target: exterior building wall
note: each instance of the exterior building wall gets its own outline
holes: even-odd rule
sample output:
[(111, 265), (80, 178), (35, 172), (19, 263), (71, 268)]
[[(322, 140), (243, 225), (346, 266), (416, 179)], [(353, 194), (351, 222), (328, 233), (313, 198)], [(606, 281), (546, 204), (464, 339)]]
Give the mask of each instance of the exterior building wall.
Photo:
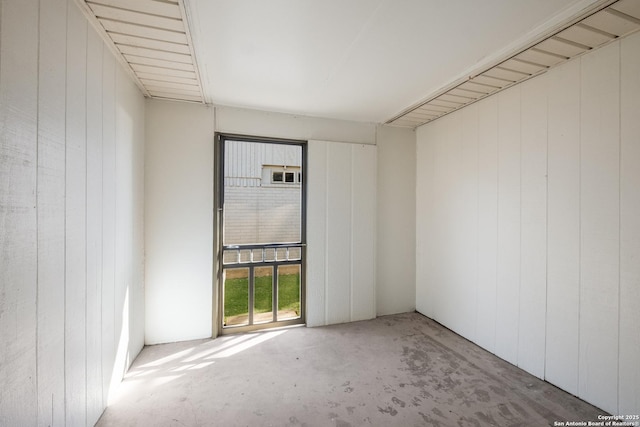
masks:
[(286, 242), (300, 241), (300, 199), (301, 195), (300, 186), (294, 186), (248, 186), (244, 187), (230, 186), (225, 189), (225, 244), (240, 244)]
[(292, 184), (271, 182), (271, 171), (292, 170), (296, 172), (296, 182), (301, 163), (301, 147), (292, 145), (228, 141), (225, 145), (225, 194), (224, 209), (225, 213), (224, 244), (245, 244), (301, 241), (300, 217), (301, 201), (301, 185), (297, 182)]

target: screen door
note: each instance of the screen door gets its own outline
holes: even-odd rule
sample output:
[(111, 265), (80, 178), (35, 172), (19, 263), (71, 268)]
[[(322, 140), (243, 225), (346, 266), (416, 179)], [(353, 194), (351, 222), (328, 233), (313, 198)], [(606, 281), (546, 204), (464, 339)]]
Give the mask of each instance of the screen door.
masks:
[(219, 186), (218, 208), (220, 225), (218, 234), (219, 254), (219, 330), (223, 333), (238, 332), (270, 327), (304, 323), (305, 293), (305, 211), (306, 189), (304, 177), (306, 161), (306, 142), (219, 135)]

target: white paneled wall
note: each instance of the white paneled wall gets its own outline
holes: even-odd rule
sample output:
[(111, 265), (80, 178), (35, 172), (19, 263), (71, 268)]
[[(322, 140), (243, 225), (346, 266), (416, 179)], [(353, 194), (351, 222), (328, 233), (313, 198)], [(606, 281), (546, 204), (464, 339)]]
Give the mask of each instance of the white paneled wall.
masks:
[(591, 402), (596, 402), (605, 409), (615, 413), (618, 399), (618, 351), (611, 351), (619, 346), (619, 331), (620, 216), (620, 42), (581, 58), (580, 135), (580, 280), (578, 388), (578, 395)]
[(376, 314), (375, 289), (376, 191), (376, 146), (317, 141), (309, 141), (308, 189), (307, 240), (307, 325), (315, 326), (374, 318)]
[(213, 320), (213, 262), (214, 258), (213, 213), (213, 196), (214, 192), (213, 169), (214, 155), (213, 108), (202, 105), (152, 100), (146, 100), (146, 123), (147, 149), (145, 155), (146, 204), (145, 232), (146, 266), (146, 328), (145, 339), (147, 344), (152, 344), (211, 337)]
[(568, 63), (548, 74), (548, 84), (547, 173), (548, 177), (547, 194), (547, 279), (545, 379), (574, 394), (578, 393), (579, 317), (580, 259), (580, 59)]
[(640, 412), (640, 372), (638, 368), (640, 359), (640, 334), (637, 329), (640, 324), (640, 240), (640, 193), (639, 189), (640, 175), (640, 86), (640, 36), (634, 36), (621, 41), (621, 72), (620, 91), (621, 95), (620, 128), (621, 133), (620, 160), (620, 251), (619, 326), (619, 371), (625, 374), (620, 376), (618, 393), (619, 413), (632, 414)]
[(415, 210), (415, 183), (416, 179), (415, 144), (415, 130), (388, 126), (379, 126), (377, 133), (377, 234), (376, 277), (377, 287), (376, 291), (377, 315), (383, 315), (415, 311)]
[(501, 357), (612, 413), (636, 414), (640, 409), (640, 336), (637, 332), (640, 316), (640, 156), (640, 34), (636, 34), (567, 63), (542, 75), (425, 126), (417, 130), (417, 198), (416, 202), (417, 252), (416, 308)]
[[(498, 96), (493, 96), (478, 104), (478, 210), (477, 214), (478, 222), (478, 265), (476, 319), (476, 342), (491, 352), (495, 352), (496, 344), (496, 326), (497, 259), (498, 241), (498, 111), (497, 105)], [(436, 227), (435, 222), (431, 227)]]
[(143, 253), (142, 248), (144, 116), (144, 100), (135, 86), (130, 82), (72, 0), (18, 1), (2, 0), (0, 18), (0, 296), (0, 425), (94, 425), (107, 403), (109, 395), (143, 345)]

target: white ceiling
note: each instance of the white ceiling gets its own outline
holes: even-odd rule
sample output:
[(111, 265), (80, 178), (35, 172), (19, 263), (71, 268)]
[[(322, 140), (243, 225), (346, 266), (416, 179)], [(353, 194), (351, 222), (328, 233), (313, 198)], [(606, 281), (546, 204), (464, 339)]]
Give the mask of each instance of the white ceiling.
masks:
[(427, 98), (472, 70), (525, 46), (553, 27), (604, 1), (600, 0), (268, 0), (184, 0), (206, 100), (215, 104), (322, 117), (373, 122), (384, 122), (411, 106)]

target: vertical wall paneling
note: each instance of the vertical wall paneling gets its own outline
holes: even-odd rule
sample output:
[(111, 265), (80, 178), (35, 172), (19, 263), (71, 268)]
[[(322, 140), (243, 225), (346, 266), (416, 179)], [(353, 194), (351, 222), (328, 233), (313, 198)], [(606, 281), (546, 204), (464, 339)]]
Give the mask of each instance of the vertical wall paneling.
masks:
[(497, 246), (498, 224), (497, 220), (498, 190), (498, 96), (493, 96), (478, 103), (478, 253), (477, 257), (478, 267), (477, 300), (476, 342), (491, 352), (495, 351), (496, 309), (497, 275)]
[(376, 201), (376, 146), (318, 141), (309, 141), (308, 192), (313, 196), (308, 199), (307, 278), (307, 325), (315, 326), (375, 318), (376, 303), (375, 260), (376, 251), (375, 232), (376, 216), (374, 212)]
[[(456, 314), (460, 296), (459, 270), (454, 267), (455, 260), (458, 255), (459, 231), (457, 223), (459, 212), (456, 205), (460, 198), (458, 192), (451, 190), (457, 186), (455, 179), (460, 167), (461, 133), (460, 115), (445, 116), (435, 127), (435, 166), (434, 175), (435, 207), (435, 216), (439, 224), (446, 224), (435, 230), (433, 243), (438, 249), (434, 294), (436, 304), (434, 312), (443, 324), (457, 332), (459, 328), (459, 320)], [(439, 283), (449, 283), (449, 289), (443, 289)], [(445, 132), (450, 127), (452, 132)]]
[(130, 110), (132, 107), (123, 101), (127, 98), (126, 74), (118, 67), (116, 71), (116, 135), (115, 144), (116, 162), (115, 201), (116, 209), (115, 226), (116, 230), (115, 239), (115, 269), (116, 273), (114, 295), (114, 326), (116, 350), (114, 369), (114, 374), (121, 379), (124, 374), (129, 361), (129, 348), (127, 344), (130, 340), (130, 315), (129, 306), (131, 302), (132, 282), (132, 257), (131, 238), (133, 233), (131, 213), (133, 208), (132, 170), (133, 126), (133, 117)]
[(510, 90), (498, 94), (498, 251), (497, 274), (496, 315), (496, 354), (511, 363), (517, 364), (519, 308), (520, 268), (520, 236), (521, 168), (520, 93), (521, 87), (517, 86)]
[(349, 322), (351, 315), (351, 253), (350, 249), (352, 244), (351, 227), (352, 218), (351, 203), (353, 193), (351, 179), (352, 153), (350, 144), (331, 144), (328, 149), (327, 162), (327, 247), (326, 253), (328, 269), (327, 274), (327, 323), (338, 323)]
[(548, 73), (548, 185), (547, 208), (548, 212), (547, 233), (547, 298), (545, 379), (574, 394), (578, 394), (579, 311), (580, 255), (580, 60), (575, 60), (562, 65)]
[(306, 323), (310, 326), (326, 325), (326, 235), (325, 231), (327, 226), (326, 204), (327, 198), (327, 144), (320, 142), (310, 142), (308, 148), (309, 167), (307, 172), (308, 194), (314, 197), (308, 196), (307, 203), (307, 263), (306, 300), (307, 306)]
[(36, 343), (37, 335), (37, 228), (36, 193), (38, 152), (37, 143), (38, 31), (33, 31), (38, 25), (38, 1), (23, 1), (3, 2), (0, 14), (0, 128), (0, 296), (0, 377), (3, 381), (0, 391), (0, 425), (35, 425), (37, 417), (36, 397), (37, 357)]
[[(618, 414), (635, 414), (640, 406), (640, 335), (636, 332), (640, 319), (640, 262), (640, 171), (640, 33), (636, 33), (561, 65), (544, 74), (477, 103), (477, 213), (472, 210), (467, 183), (473, 182), (468, 144), (473, 135), (468, 107), (417, 129), (416, 247), (418, 251), (416, 292), (418, 311), (424, 306), (422, 300), (432, 300), (434, 319), (448, 325), (452, 320), (444, 308), (453, 299), (460, 299), (461, 273), (452, 270), (468, 264), (465, 253), (471, 239), (463, 242), (452, 228), (466, 229), (477, 214), (477, 330), (462, 335), (505, 359), (608, 412)], [(474, 283), (465, 286), (468, 293), (474, 292)], [(424, 282), (431, 276), (438, 287)], [(431, 148), (434, 155), (426, 156), (424, 148)], [(461, 137), (463, 150), (456, 161)]]
[(477, 296), (478, 264), (478, 143), (478, 105), (473, 105), (461, 111), (462, 124), (461, 171), (463, 178), (461, 191), (463, 196), (460, 205), (460, 227), (461, 247), (462, 251), (460, 261), (466, 268), (459, 269), (461, 285), (461, 295), (459, 312), (461, 321), (460, 328), (461, 334), (468, 337), (471, 341), (476, 341)]
[(101, 308), (102, 340), (101, 346), (102, 352), (101, 362), (103, 403), (108, 404), (109, 391), (119, 380), (113, 369), (113, 361), (115, 357), (114, 304), (115, 274), (115, 176), (115, 77), (116, 61), (107, 49), (103, 49), (102, 74), (103, 78), (102, 91), (102, 113), (103, 117), (102, 136), (102, 210), (102, 261), (101, 296), (102, 304)]
[(640, 359), (640, 335), (637, 327), (640, 323), (640, 249), (640, 183), (640, 106), (640, 33), (639, 33), (621, 41), (621, 157), (620, 184), (621, 188), (620, 213), (620, 320), (619, 343), (620, 347), (619, 364), (619, 401), (618, 414), (636, 414), (640, 408), (640, 370), (638, 366)]
[(435, 164), (435, 157), (434, 126), (424, 126), (417, 129), (416, 156), (416, 219), (421, 219), (416, 221), (416, 259), (421, 261), (416, 263), (416, 310), (430, 317), (434, 318), (434, 301), (436, 265), (435, 259), (437, 252), (433, 244), (435, 229), (435, 220), (434, 216), (436, 204), (434, 199), (435, 195), (435, 178), (434, 174)]
[[(212, 337), (213, 276), (212, 262), (214, 258), (213, 243), (213, 205), (214, 185), (213, 168), (214, 154), (213, 133), (214, 121), (213, 108), (202, 105), (146, 100), (144, 118), (137, 114), (138, 107), (131, 111), (126, 111), (118, 104), (118, 115), (134, 123), (145, 122), (144, 133), (149, 142), (144, 161), (145, 185), (144, 203), (145, 220), (144, 231), (146, 257), (145, 270), (144, 310), (134, 304), (133, 320), (142, 315), (146, 317), (144, 339), (150, 344)], [(137, 284), (131, 302), (143, 293)], [(141, 262), (141, 253), (130, 261), (138, 266)], [(129, 200), (118, 195), (117, 204)], [(119, 340), (121, 328), (115, 328)], [(139, 346), (136, 336), (131, 343)], [(117, 151), (125, 147), (118, 142)], [(140, 206), (141, 200), (136, 200), (134, 206)], [(133, 152), (136, 159), (139, 148)], [(119, 128), (118, 139), (123, 132)], [(133, 191), (141, 191), (137, 185)], [(118, 85), (124, 83), (118, 78)], [(129, 83), (128, 90), (134, 89)]]
[(66, 258), (65, 321), (65, 374), (66, 416), (68, 425), (86, 425), (86, 249), (86, 92), (87, 22), (78, 8), (70, 4), (68, 8), (67, 41), (66, 148), (66, 231), (65, 254)]
[(579, 395), (589, 402), (596, 403), (604, 409), (612, 413), (617, 411), (618, 377), (618, 356), (617, 352), (618, 342), (619, 232), (619, 177), (620, 147), (619, 134), (620, 126), (619, 95), (619, 43), (615, 43), (581, 58), (582, 83), (581, 88), (581, 263), (580, 310)]
[(416, 307), (416, 267), (415, 260), (417, 232), (415, 227), (416, 177), (416, 134), (414, 130), (392, 126), (378, 125), (376, 148), (377, 170), (375, 175), (376, 187), (376, 219), (377, 225), (375, 242), (376, 254), (376, 312), (377, 316), (414, 311)]
[[(126, 77), (127, 91), (127, 96), (123, 101), (130, 106), (133, 124), (131, 128), (131, 181), (129, 185), (132, 189), (131, 206), (132, 233), (129, 245), (131, 252), (132, 274), (131, 278), (132, 296), (129, 306), (130, 322), (130, 330), (129, 353), (127, 368), (144, 346), (145, 315), (144, 270), (144, 220), (145, 204), (144, 200), (145, 178), (144, 164), (145, 156), (145, 127), (141, 125), (145, 123), (145, 99), (139, 95), (139, 90), (132, 80)], [(212, 202), (213, 196), (212, 191), (208, 198), (202, 201), (200, 211), (203, 218), (207, 218), (208, 222), (207, 227), (200, 230), (204, 235), (202, 240), (206, 243), (200, 251), (200, 256), (209, 260), (213, 259), (212, 250), (213, 223), (212, 218), (213, 207)], [(207, 274), (207, 286), (205, 294), (208, 301), (212, 301), (211, 293), (212, 273), (210, 268)], [(201, 326), (211, 335), (211, 304), (207, 304), (207, 323)], [(213, 170), (208, 168), (206, 181), (201, 187), (209, 189), (213, 180)], [(213, 159), (213, 146), (210, 132), (208, 136), (206, 148), (208, 157)], [(212, 122), (206, 121), (202, 124), (210, 131)]]
[(546, 205), (547, 195), (546, 191), (547, 181), (547, 75), (525, 82), (521, 87), (521, 160), (521, 233), (518, 356), (518, 365), (540, 378), (544, 378), (546, 294)]
[(375, 238), (376, 234), (371, 231), (376, 229), (376, 150), (368, 146), (353, 144), (351, 148), (351, 178), (353, 195), (360, 195), (351, 197), (351, 222), (352, 226), (351, 251), (351, 288), (351, 321), (370, 319), (376, 317), (376, 309), (375, 288), (372, 290), (372, 284), (376, 283), (375, 275), (376, 243)]
[[(0, 425), (58, 426), (93, 425), (105, 408), (110, 384), (121, 381), (125, 366), (114, 376), (115, 353), (113, 319), (124, 317), (123, 304), (116, 308), (114, 299), (115, 277), (128, 265), (115, 263), (116, 216), (133, 227), (123, 227), (120, 252), (139, 267), (119, 289), (131, 284), (136, 290), (136, 300), (126, 309), (136, 315), (118, 345), (129, 353), (123, 364), (128, 363), (141, 347), (144, 309), (141, 297), (143, 290), (142, 258), (144, 98), (132, 82), (124, 80), (119, 93), (115, 93), (116, 61), (90, 26), (74, 0), (2, 1), (0, 11), (0, 283)], [(120, 128), (121, 156), (126, 162), (116, 166), (115, 128)], [(115, 182), (121, 182), (123, 200), (116, 202)], [(116, 119), (116, 105), (124, 112)]]
[(40, 2), (38, 113), (38, 184), (37, 188), (38, 208), (38, 338), (38, 426), (65, 425), (64, 388), (65, 368), (64, 364), (65, 276), (65, 118), (66, 88), (66, 0)]
[(102, 170), (103, 149), (102, 144), (102, 72), (103, 42), (94, 30), (88, 33), (87, 52), (87, 77), (86, 170), (87, 174), (86, 195), (86, 231), (87, 235), (86, 250), (86, 323), (87, 379), (87, 424), (95, 424), (103, 409), (102, 394), (102, 342), (101, 332), (102, 328), (101, 315), (102, 281), (102, 216), (103, 212), (102, 201), (103, 197), (102, 190), (103, 175)]

